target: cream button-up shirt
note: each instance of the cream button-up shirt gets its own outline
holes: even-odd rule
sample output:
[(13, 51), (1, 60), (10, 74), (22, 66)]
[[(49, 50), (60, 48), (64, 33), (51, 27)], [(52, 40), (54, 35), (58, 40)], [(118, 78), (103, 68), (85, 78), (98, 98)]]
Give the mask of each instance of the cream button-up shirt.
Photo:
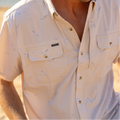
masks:
[(119, 100), (114, 91), (113, 86), (113, 80), (114, 80), (112, 67), (113, 63), (116, 63), (120, 57), (120, 15), (119, 11), (120, 7), (119, 0), (94, 0), (90, 2), (87, 18), (81, 43), (75, 30), (72, 25), (60, 16), (56, 11), (51, 1), (52, 0), (22, 0), (15, 5), (9, 10), (5, 13), (0, 35), (0, 78), (1, 78), (7, 81), (12, 81), (19, 75), (23, 73), (22, 85), (23, 91), (23, 97), (26, 110), (29, 119), (97, 119), (101, 119), (111, 111), (117, 104)]

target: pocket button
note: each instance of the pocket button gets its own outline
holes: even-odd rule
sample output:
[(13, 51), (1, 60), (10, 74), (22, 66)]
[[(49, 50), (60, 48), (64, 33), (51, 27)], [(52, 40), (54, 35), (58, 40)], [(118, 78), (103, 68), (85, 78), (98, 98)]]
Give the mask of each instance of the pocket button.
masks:
[(110, 45), (112, 45), (112, 42), (110, 42)]
[(45, 53), (44, 58), (48, 58), (48, 54), (47, 56)]

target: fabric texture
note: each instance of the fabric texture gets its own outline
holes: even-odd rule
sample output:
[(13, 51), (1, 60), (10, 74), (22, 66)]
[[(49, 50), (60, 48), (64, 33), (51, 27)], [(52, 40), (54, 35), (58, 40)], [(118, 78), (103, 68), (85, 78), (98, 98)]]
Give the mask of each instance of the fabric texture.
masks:
[(18, 75), (23, 74), (22, 84), (23, 96), (25, 106), (27, 114), (30, 120), (35, 119), (101, 119), (108, 115), (118, 105), (120, 98), (117, 98), (115, 92), (113, 88), (113, 81), (114, 79), (112, 67), (113, 63), (116, 63), (120, 57), (120, 11), (119, 13), (120, 5), (119, 0), (94, 0), (90, 2), (87, 18), (81, 44), (77, 34), (73, 26), (60, 16), (56, 11), (51, 1), (52, 0), (22, 0), (15, 5), (5, 13), (3, 22), (0, 34), (0, 78), (1, 78), (7, 81), (13, 81)]

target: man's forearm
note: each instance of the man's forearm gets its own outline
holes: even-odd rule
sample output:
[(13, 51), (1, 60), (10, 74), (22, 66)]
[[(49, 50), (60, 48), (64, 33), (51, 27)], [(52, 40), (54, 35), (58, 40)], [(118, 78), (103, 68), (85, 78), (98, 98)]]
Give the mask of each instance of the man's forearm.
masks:
[(14, 120), (21, 119), (26, 119), (26, 117), (23, 107), (22, 103), (19, 96), (18, 95), (18, 94), (15, 89), (13, 83), (10, 83), (3, 80), (0, 80), (0, 104), (6, 114), (7, 115), (9, 119), (14, 119), (12, 120), (16, 119)]

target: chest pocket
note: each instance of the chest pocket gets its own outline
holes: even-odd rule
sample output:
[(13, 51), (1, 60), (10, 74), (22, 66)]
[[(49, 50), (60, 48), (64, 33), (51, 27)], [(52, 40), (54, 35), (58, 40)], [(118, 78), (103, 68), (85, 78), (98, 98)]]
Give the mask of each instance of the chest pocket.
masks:
[(101, 50), (103, 50), (114, 47), (114, 46), (118, 46), (119, 48), (120, 42), (120, 32), (116, 32), (118, 33), (114, 33), (109, 35), (101, 36), (97, 36), (97, 40), (98, 46)]
[(101, 36), (97, 36), (97, 45), (100, 52), (98, 52), (101, 60), (99, 61), (101, 61), (105, 64), (102, 65), (106, 66), (107, 70), (109, 71), (111, 69), (112, 65), (112, 63), (115, 63), (117, 57), (120, 50), (119, 51), (120, 43), (120, 32), (116, 32), (118, 33), (113, 33), (109, 35)]
[(33, 71), (32, 78), (31, 84), (32, 82), (32, 87), (37, 88), (35, 87), (42, 86), (49, 86), (51, 84), (55, 84), (59, 83), (62, 79), (61, 75), (62, 76), (65, 76), (66, 74), (66, 65), (67, 67), (66, 59), (65, 59), (63, 50), (62, 45), (60, 41), (49, 41), (51, 42), (43, 43), (44, 44), (39, 46), (39, 45), (28, 47), (27, 48), (28, 58), (32, 67)]
[(61, 43), (60, 43), (56, 42), (58, 43), (49, 44), (42, 46), (39, 47), (39, 46), (28, 48), (27, 49), (29, 57), (30, 60), (33, 61), (42, 61), (52, 59), (59, 57), (63, 54), (63, 52), (62, 48)]
[(120, 43), (120, 32), (116, 32), (118, 33), (113, 33), (109, 35), (101, 36), (97, 36), (97, 41), (98, 47), (102, 52), (104, 56), (105, 53), (108, 58), (108, 62), (110, 59), (110, 63), (114, 63), (112, 62), (116, 61), (116, 58), (120, 50), (119, 51)]
[(120, 41), (119, 36), (120, 36), (120, 32), (115, 32), (117, 33), (114, 33), (106, 35), (100, 35), (96, 36), (96, 43), (94, 43), (95, 48), (93, 47), (91, 47), (92, 51), (91, 49), (90, 56), (90, 68), (101, 65), (101, 68), (104, 67), (108, 68), (108, 70), (111, 69), (112, 64), (116, 58), (120, 50), (119, 49), (120, 45)]

